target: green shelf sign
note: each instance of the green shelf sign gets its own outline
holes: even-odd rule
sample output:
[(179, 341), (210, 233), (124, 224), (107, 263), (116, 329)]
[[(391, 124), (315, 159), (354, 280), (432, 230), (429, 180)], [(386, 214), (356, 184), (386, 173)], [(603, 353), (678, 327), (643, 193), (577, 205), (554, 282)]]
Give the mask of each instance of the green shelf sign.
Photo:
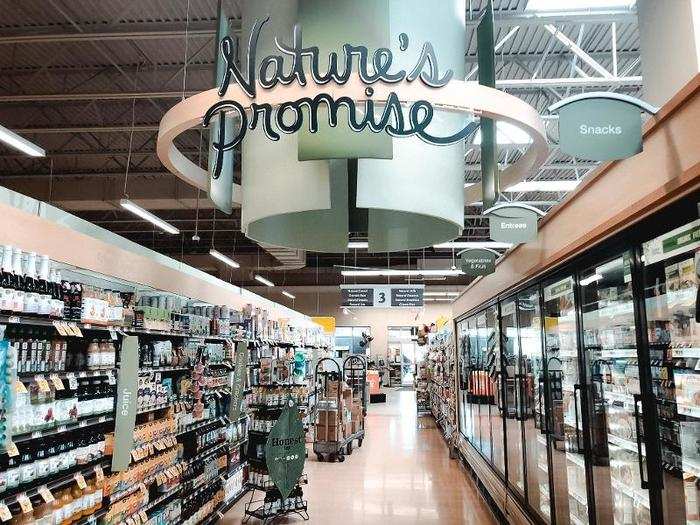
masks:
[(284, 410), (270, 432), (265, 448), (266, 464), (272, 481), (281, 493), (282, 498), (287, 498), (296, 485), (303, 472), (306, 455), (305, 434), (297, 406), (290, 401), (291, 405)]

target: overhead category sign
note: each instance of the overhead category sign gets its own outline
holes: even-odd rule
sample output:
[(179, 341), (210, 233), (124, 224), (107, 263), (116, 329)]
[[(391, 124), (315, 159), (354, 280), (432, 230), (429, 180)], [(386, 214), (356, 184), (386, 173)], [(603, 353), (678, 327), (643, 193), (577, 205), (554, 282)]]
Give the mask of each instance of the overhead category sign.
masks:
[(374, 307), (378, 308), (401, 307), (422, 307), (424, 304), (424, 285), (341, 285), (341, 298), (343, 307)]
[(482, 276), (490, 274), (495, 271), (495, 261), (499, 254), (493, 250), (485, 248), (476, 248), (464, 250), (457, 255), (460, 257), (461, 268), (465, 275), (470, 276)]
[(495, 205), (482, 213), (489, 217), (489, 224), (490, 236), (492, 240), (517, 244), (532, 241), (537, 237), (538, 227), (538, 219), (544, 215), (543, 211), (530, 205), (514, 202), (508, 202)]
[(559, 111), (559, 144), (561, 150), (577, 158), (598, 161), (603, 161), (627, 158), (633, 156), (642, 151), (641, 109), (653, 114), (659, 110), (636, 98), (614, 93), (595, 92), (570, 97), (550, 106), (549, 111)]

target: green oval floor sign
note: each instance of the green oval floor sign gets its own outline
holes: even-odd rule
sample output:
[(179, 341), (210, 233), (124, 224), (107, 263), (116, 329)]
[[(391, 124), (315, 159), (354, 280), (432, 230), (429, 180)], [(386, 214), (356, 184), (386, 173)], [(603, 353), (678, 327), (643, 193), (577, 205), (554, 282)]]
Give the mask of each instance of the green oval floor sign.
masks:
[(297, 483), (303, 472), (306, 454), (305, 435), (297, 405), (293, 404), (284, 410), (270, 432), (265, 449), (266, 464), (272, 481), (281, 493), (282, 498), (287, 498)]

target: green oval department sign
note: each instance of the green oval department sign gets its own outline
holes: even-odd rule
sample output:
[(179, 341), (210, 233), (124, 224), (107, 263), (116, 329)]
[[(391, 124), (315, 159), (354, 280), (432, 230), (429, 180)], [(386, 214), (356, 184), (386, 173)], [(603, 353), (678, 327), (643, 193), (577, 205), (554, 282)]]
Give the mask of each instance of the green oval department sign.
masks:
[(475, 248), (465, 250), (460, 253), (460, 258), (461, 268), (465, 275), (472, 276), (482, 276), (490, 274), (495, 271), (495, 262), (497, 253), (488, 249)]
[(639, 107), (625, 101), (601, 98), (590, 98), (568, 103), (559, 109), (559, 141), (561, 150), (577, 158), (598, 161), (621, 159), (633, 156), (642, 151), (641, 115)]
[(296, 403), (284, 410), (270, 432), (265, 448), (266, 464), (272, 481), (281, 493), (282, 498), (287, 498), (296, 485), (303, 472), (306, 455), (305, 434), (298, 409)]

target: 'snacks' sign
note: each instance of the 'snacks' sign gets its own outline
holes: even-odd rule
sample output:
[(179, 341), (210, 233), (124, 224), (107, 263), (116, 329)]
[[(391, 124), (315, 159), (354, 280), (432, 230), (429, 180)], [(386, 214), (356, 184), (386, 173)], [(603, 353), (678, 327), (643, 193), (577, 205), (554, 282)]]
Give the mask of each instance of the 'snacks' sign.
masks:
[[(304, 122), (304, 109), (308, 110), (309, 119), (308, 128), (312, 134), (319, 131), (319, 108), (328, 109), (328, 122), (331, 127), (338, 126), (338, 112), (341, 107), (347, 108), (349, 127), (357, 133), (368, 129), (375, 133), (384, 132), (395, 138), (415, 136), (432, 145), (450, 145), (465, 139), (475, 127), (469, 124), (452, 135), (441, 137), (431, 135), (426, 129), (431, 124), (434, 114), (434, 107), (426, 100), (417, 100), (411, 105), (405, 118), (398, 95), (391, 93), (386, 101), (382, 101), (383, 108), (380, 114), (375, 113), (374, 91), (371, 85), (379, 81), (392, 84), (419, 80), (431, 89), (446, 86), (453, 76), (453, 70), (447, 70), (441, 75), (433, 46), (428, 42), (424, 43), (418, 60), (410, 71), (391, 68), (395, 57), (389, 48), (377, 48), (371, 56), (366, 46), (347, 44), (342, 45), (342, 61), (337, 52), (330, 52), (328, 59), (328, 68), (322, 72), (319, 63), (319, 47), (303, 45), (301, 26), (294, 27), (292, 44), (274, 41), (281, 54), (264, 57), (256, 68), (257, 45), (261, 30), (269, 17), (255, 23), (249, 36), (244, 76), (236, 63), (233, 40), (227, 36), (220, 41), (220, 52), (227, 66), (218, 90), (221, 100), (210, 107), (204, 116), (203, 125), (207, 128), (216, 115), (229, 114), (238, 124), (231, 137), (223, 118), (217, 119), (219, 124), (212, 146), (217, 155), (212, 177), (217, 179), (222, 170), (224, 154), (242, 141), (247, 131), (261, 126), (268, 139), (275, 141), (280, 140), (280, 133), (291, 134), (300, 130)], [(223, 99), (233, 79), (249, 98), (256, 99), (258, 86), (264, 89), (271, 89), (278, 85), (297, 84), (304, 87), (311, 80), (320, 86), (333, 82), (339, 85), (346, 84), (353, 75), (353, 59), (358, 61), (358, 74), (362, 82), (366, 85), (364, 107), (358, 110), (355, 101), (348, 97), (335, 98), (326, 93), (285, 102), (274, 108), (271, 104), (252, 102), (249, 110), (250, 118), (241, 102)], [(410, 44), (408, 35), (401, 33), (399, 39), (401, 51), (406, 51)], [(292, 59), (289, 71), (284, 71), (284, 57)]]

